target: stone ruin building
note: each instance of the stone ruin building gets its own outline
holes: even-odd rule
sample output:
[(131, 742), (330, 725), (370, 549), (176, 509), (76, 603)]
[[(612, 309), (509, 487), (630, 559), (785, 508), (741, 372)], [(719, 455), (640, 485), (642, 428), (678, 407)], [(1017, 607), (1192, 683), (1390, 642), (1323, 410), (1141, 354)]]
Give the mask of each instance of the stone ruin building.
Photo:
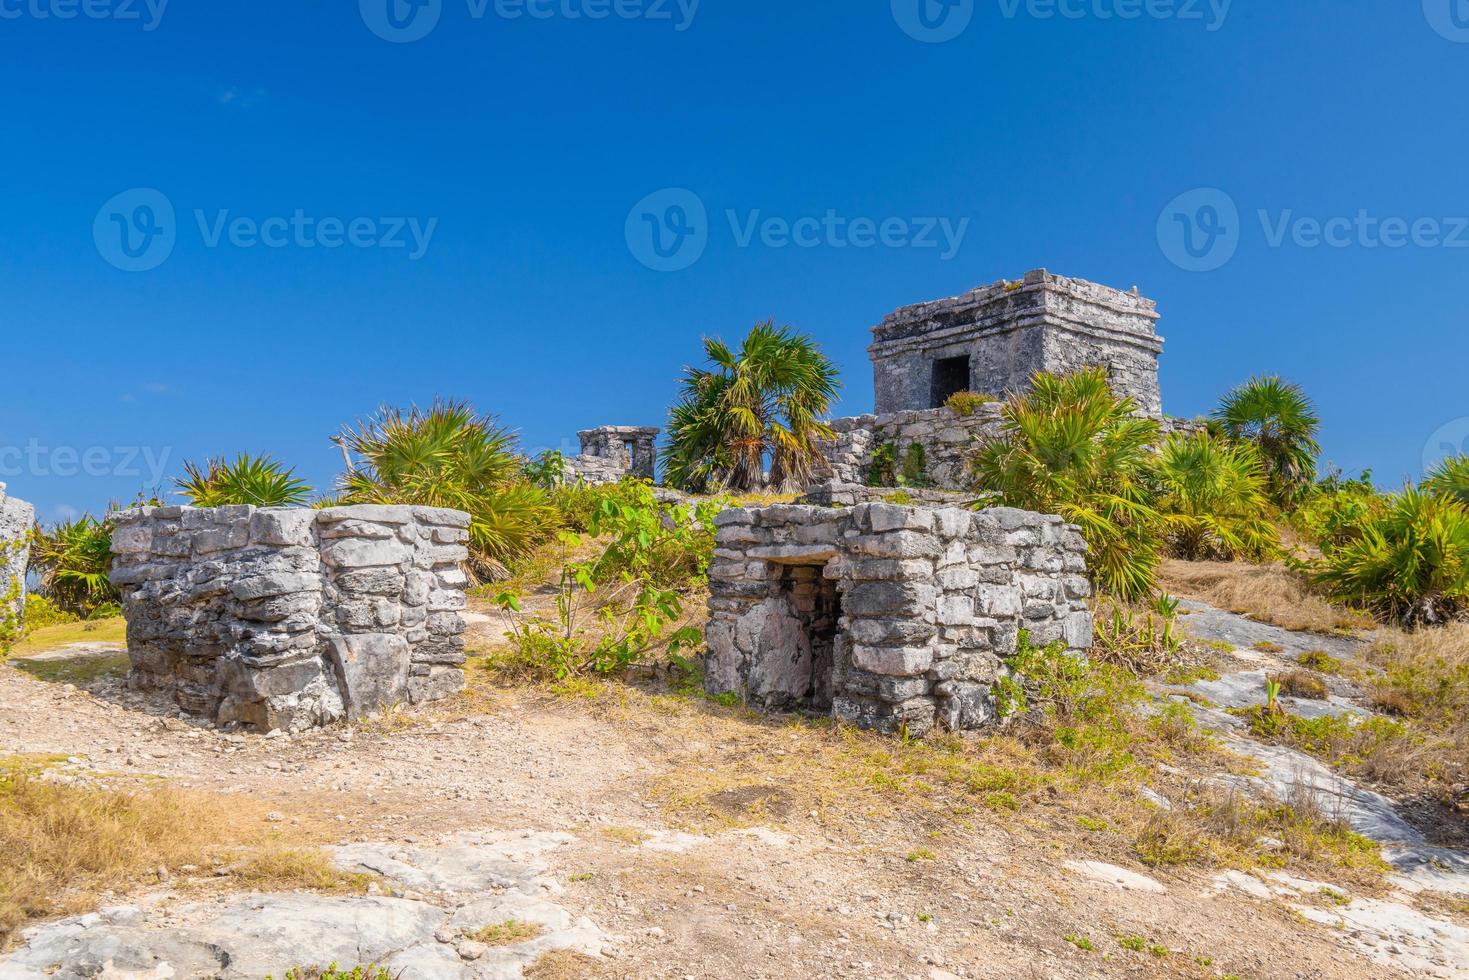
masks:
[(117, 514), (112, 546), (115, 557), (111, 578), (122, 594), (131, 664), (130, 687), (167, 693), (185, 713), (224, 725), (237, 724), (264, 731), (293, 731), (358, 717), (401, 703), (417, 703), (443, 698), (461, 689), (466, 575), (461, 566), (467, 555), (469, 515), (457, 511), (413, 506), (345, 506), (318, 510), (232, 506), (207, 509), (165, 506), (136, 508)]
[(30, 532), (35, 523), (34, 508), (28, 503), (17, 498), (7, 496), (5, 483), (0, 483), (0, 623), (12, 614), (23, 614), (27, 584), (26, 577), (29, 554)]
[(712, 694), (733, 694), (757, 709), (819, 711), (862, 727), (921, 735), (939, 725), (952, 729), (977, 728), (994, 719), (992, 687), (1024, 628), (1037, 645), (1062, 640), (1071, 651), (1087, 651), (1093, 640), (1083, 539), (1059, 517), (998, 508), (981, 511), (868, 503), (845, 509), (790, 505), (724, 511), (719, 517), (714, 562), (711, 566), (706, 687)]
[[(919, 445), (923, 462), (921, 478), (906, 489), (921, 496), (923, 489), (960, 492), (968, 490), (967, 459), (974, 447), (1001, 436), (1003, 400), (1027, 392), (1034, 372), (1067, 373), (1086, 366), (1106, 366), (1115, 392), (1134, 398), (1140, 413), (1158, 420), (1164, 433), (1195, 430), (1196, 423), (1163, 416), (1157, 366), (1164, 340), (1156, 334), (1156, 303), (1137, 294), (1036, 270), (1015, 281), (1002, 280), (957, 297), (913, 305), (898, 310), (873, 329), (874, 342), (869, 348), (876, 388), (876, 413), (831, 421), (838, 438), (826, 446), (827, 468), (809, 500), (847, 505), (880, 496), (868, 491), (874, 454), (885, 445), (901, 458)], [(974, 406), (966, 416), (944, 405), (959, 390), (993, 396), (996, 401)]]
[(869, 351), (874, 366), (876, 412), (880, 415), (904, 411), (938, 409), (956, 392), (968, 391), (998, 396), (1025, 391), (1035, 372), (1067, 373), (1086, 366), (1107, 365), (1116, 393), (1133, 397), (1144, 414), (1159, 415), (1162, 410), (1157, 367), (1164, 340), (1156, 334), (1156, 303), (1137, 294), (1034, 269), (1018, 282), (1002, 281), (956, 297), (903, 307), (873, 329), (874, 341)]
[(655, 442), (661, 429), (653, 427), (616, 426), (604, 426), (578, 432), (581, 448), (581, 454), (567, 461), (567, 480), (594, 484), (616, 483), (627, 475), (652, 481), (655, 477), (656, 461)]

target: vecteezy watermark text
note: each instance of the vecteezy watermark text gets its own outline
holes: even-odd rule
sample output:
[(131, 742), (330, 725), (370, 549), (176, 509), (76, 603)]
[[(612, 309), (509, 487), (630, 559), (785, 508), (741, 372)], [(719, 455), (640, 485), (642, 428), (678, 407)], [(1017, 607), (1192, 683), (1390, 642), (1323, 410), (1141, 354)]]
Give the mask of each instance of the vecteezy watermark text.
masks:
[(169, 0), (0, 0), (0, 20), (54, 20), (67, 21), (81, 18), (91, 20), (108, 20), (126, 23), (138, 23), (144, 32), (151, 32), (160, 25)]
[(169, 447), (159, 448), (144, 446), (47, 446), (32, 438), (24, 446), (0, 444), (0, 477), (69, 478), (80, 476), (99, 478), (145, 478), (147, 486), (158, 486), (162, 483), (172, 451)]
[[(734, 246), (743, 249), (759, 246), (770, 249), (798, 248), (803, 249), (828, 248), (835, 249), (908, 248), (937, 250), (941, 260), (950, 260), (959, 253), (970, 225), (970, 218), (845, 216), (830, 208), (822, 214), (791, 218), (766, 214), (762, 209), (743, 211), (728, 209), (722, 214)], [(703, 199), (684, 188), (666, 188), (645, 197), (630, 210), (625, 225), (625, 238), (631, 254), (645, 266), (656, 271), (671, 272), (689, 268), (703, 256), (715, 228)]]
[[(439, 222), (437, 217), (424, 219), (414, 216), (361, 216), (349, 218), (311, 215), (299, 207), (288, 214), (262, 217), (233, 215), (230, 209), (192, 210), (193, 223), (204, 247), (214, 249), (226, 245), (236, 248), (363, 249), (402, 250), (411, 262), (426, 255)], [(114, 267), (131, 272), (149, 271), (165, 262), (175, 249), (180, 229), (173, 204), (164, 193), (152, 188), (135, 188), (114, 196), (99, 209), (93, 223), (93, 238), (99, 254)]]
[[(480, 21), (490, 17), (508, 21), (530, 20), (597, 21), (610, 19), (637, 20), (668, 24), (677, 32), (687, 31), (692, 25), (702, 0), (464, 0), (465, 13), (470, 20)], [(445, 13), (445, 0), (359, 0), (359, 9), (363, 22), (374, 35), (393, 43), (409, 43), (423, 39), (435, 30)]]
[[(1087, 20), (1102, 21), (1171, 20), (1186, 23), (1200, 23), (1209, 32), (1219, 31), (1227, 20), (1233, 0), (984, 0), (997, 4), (1000, 16), (1006, 20), (1029, 19), (1044, 21), (1058, 20), (1075, 21)], [(890, 0), (893, 17), (901, 29), (914, 39), (928, 43), (942, 43), (957, 38), (970, 27), (978, 6), (977, 0)]]
[[(1269, 248), (1400, 249), (1409, 247), (1427, 249), (1469, 249), (1469, 216), (1431, 216), (1409, 217), (1376, 214), (1367, 209), (1358, 209), (1352, 214), (1322, 216), (1302, 214), (1291, 208), (1275, 210), (1256, 209), (1263, 243)], [(1175, 265), (1189, 271), (1212, 271), (1223, 267), (1233, 258), (1248, 232), (1235, 199), (1219, 188), (1199, 188), (1179, 195), (1161, 211), (1155, 232), (1162, 251)]]

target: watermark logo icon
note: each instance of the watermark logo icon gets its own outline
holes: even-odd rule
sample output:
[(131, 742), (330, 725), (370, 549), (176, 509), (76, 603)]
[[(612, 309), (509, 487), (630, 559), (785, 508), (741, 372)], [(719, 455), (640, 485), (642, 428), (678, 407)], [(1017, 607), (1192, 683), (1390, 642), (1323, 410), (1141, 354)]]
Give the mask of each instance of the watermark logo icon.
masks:
[(1423, 9), (1425, 17), (1434, 30), (1448, 40), (1461, 43), (1469, 43), (1469, 0), (1423, 0)]
[(1445, 424), (1433, 433), (1423, 447), (1422, 461), (1423, 473), (1427, 474), (1445, 460), (1461, 456), (1469, 456), (1469, 417), (1460, 417)]
[(1186, 271), (1205, 272), (1219, 269), (1231, 260), (1240, 246), (1241, 222), (1237, 205), (1227, 193), (1216, 188), (1200, 188), (1179, 195), (1164, 208), (1157, 222), (1157, 239), (1164, 254), (1173, 263)]
[(625, 227), (625, 236), (630, 252), (644, 266), (659, 272), (676, 272), (689, 268), (701, 258), (709, 242), (709, 221), (706, 207), (702, 199), (692, 191), (681, 188), (668, 188), (649, 194), (629, 211)]
[(438, 24), (442, 13), (443, 0), (359, 0), (359, 8), (362, 19), (370, 31), (384, 40), (394, 43), (411, 43), (422, 39), (432, 32)]
[(891, 8), (895, 21), (905, 33), (916, 40), (926, 43), (943, 43), (957, 38), (970, 26), (975, 10), (975, 0), (891, 0)]
[(102, 258), (118, 269), (129, 272), (142, 272), (155, 269), (170, 257), (177, 240), (177, 224), (173, 205), (162, 192), (151, 188), (135, 188), (116, 195), (103, 205), (94, 219), (93, 234), (95, 245)]

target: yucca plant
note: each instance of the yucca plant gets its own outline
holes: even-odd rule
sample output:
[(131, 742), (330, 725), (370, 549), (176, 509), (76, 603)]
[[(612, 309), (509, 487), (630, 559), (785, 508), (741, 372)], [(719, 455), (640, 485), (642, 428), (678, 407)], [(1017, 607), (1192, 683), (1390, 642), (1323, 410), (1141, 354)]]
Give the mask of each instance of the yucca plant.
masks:
[(839, 388), (836, 368), (811, 338), (767, 321), (752, 328), (736, 353), (719, 340), (706, 338), (703, 346), (711, 368), (687, 368), (680, 400), (670, 412), (670, 444), (664, 453), (666, 483), (686, 490), (750, 492), (766, 486), (765, 462), (770, 461), (769, 484), (774, 490), (803, 489), (822, 456), (820, 442), (834, 438), (833, 430), (823, 421)]
[(1164, 535), (1176, 556), (1186, 560), (1264, 560), (1279, 552), (1279, 535), (1269, 518), (1271, 508), (1262, 461), (1251, 444), (1235, 443), (1206, 433), (1173, 435), (1164, 443), (1151, 467), (1158, 493), (1156, 506), (1162, 516)]
[(184, 477), (174, 480), (180, 494), (196, 507), (213, 507), (233, 505), (252, 505), (260, 507), (278, 507), (303, 505), (309, 500), (313, 488), (294, 476), (294, 470), (266, 455), (255, 456), (242, 452), (235, 459), (211, 458), (202, 466), (189, 461), (184, 464)]
[(1213, 424), (1223, 434), (1235, 440), (1253, 443), (1265, 464), (1267, 480), (1272, 497), (1283, 506), (1291, 505), (1310, 487), (1315, 478), (1320, 447), (1316, 440), (1320, 420), (1310, 399), (1299, 386), (1274, 375), (1253, 378), (1229, 392), (1212, 415)]
[(1059, 515), (1079, 526), (1089, 546), (1088, 564), (1093, 581), (1102, 590), (1122, 599), (1145, 599), (1155, 590), (1160, 545), (1159, 516), (1151, 504), (1147, 475), (1150, 456), (1159, 434), (1156, 422), (1136, 415), (1136, 402), (1111, 392), (1105, 368), (1088, 368), (1063, 377), (1041, 372), (1033, 377), (1030, 394), (1007, 403), (1002, 412), (1003, 438), (977, 451), (970, 464), (978, 488), (997, 492), (1005, 505)]
[(32, 533), (29, 569), (37, 575), (40, 593), (66, 612), (85, 618), (119, 600), (118, 594), (108, 580), (111, 558), (112, 522), (85, 515), (79, 518), (57, 524), (49, 530), (38, 528)]
[(1460, 455), (1443, 459), (1428, 475), (1424, 487), (1431, 492), (1452, 498), (1462, 504), (1469, 505), (1469, 457)]
[(1315, 579), (1341, 601), (1368, 608), (1409, 628), (1442, 623), (1460, 613), (1469, 603), (1469, 508), (1453, 499), (1410, 486), (1387, 500), (1383, 513), (1361, 529), (1360, 536), (1334, 549), (1318, 564)]
[(343, 430), (338, 442), (351, 454), (351, 467), (340, 482), (340, 498), (349, 503), (410, 504), (458, 509), (470, 514), (470, 570), (480, 580), (503, 577), (508, 567), (549, 537), (558, 527), (558, 514), (544, 490), (528, 481), (514, 435), (489, 416), (481, 416), (463, 402), (437, 401), (428, 409), (383, 407), (376, 417)]

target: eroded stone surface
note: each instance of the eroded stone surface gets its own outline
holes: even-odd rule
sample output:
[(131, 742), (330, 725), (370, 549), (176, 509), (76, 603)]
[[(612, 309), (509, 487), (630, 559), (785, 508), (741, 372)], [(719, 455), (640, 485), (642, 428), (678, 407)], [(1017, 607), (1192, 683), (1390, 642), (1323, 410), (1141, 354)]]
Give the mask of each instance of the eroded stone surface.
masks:
[[(544, 952), (565, 948), (600, 957), (607, 937), (589, 920), (576, 917), (551, 900), (561, 889), (547, 874), (542, 854), (573, 839), (569, 835), (549, 833), (491, 834), (464, 833), (435, 846), (405, 848), (395, 844), (362, 844), (334, 849), (335, 861), (346, 870), (368, 870), (384, 879), (399, 896), (352, 897), (304, 894), (246, 894), (172, 907), (165, 917), (156, 902), (112, 908), (24, 930), (20, 949), (0, 960), (0, 980), (79, 979), (99, 976), (177, 978), (204, 976), (230, 980), (256, 980), (301, 965), (377, 963), (414, 980), (485, 980), (517, 977)], [(513, 919), (542, 926), (540, 935), (513, 945), (485, 948), (469, 961), (459, 951), (474, 931)]]
[(35, 517), (32, 505), (17, 498), (7, 496), (5, 483), (0, 483), (0, 622), (9, 612), (23, 612), (26, 590), (26, 571), (29, 553), (29, 533), (34, 524)]

